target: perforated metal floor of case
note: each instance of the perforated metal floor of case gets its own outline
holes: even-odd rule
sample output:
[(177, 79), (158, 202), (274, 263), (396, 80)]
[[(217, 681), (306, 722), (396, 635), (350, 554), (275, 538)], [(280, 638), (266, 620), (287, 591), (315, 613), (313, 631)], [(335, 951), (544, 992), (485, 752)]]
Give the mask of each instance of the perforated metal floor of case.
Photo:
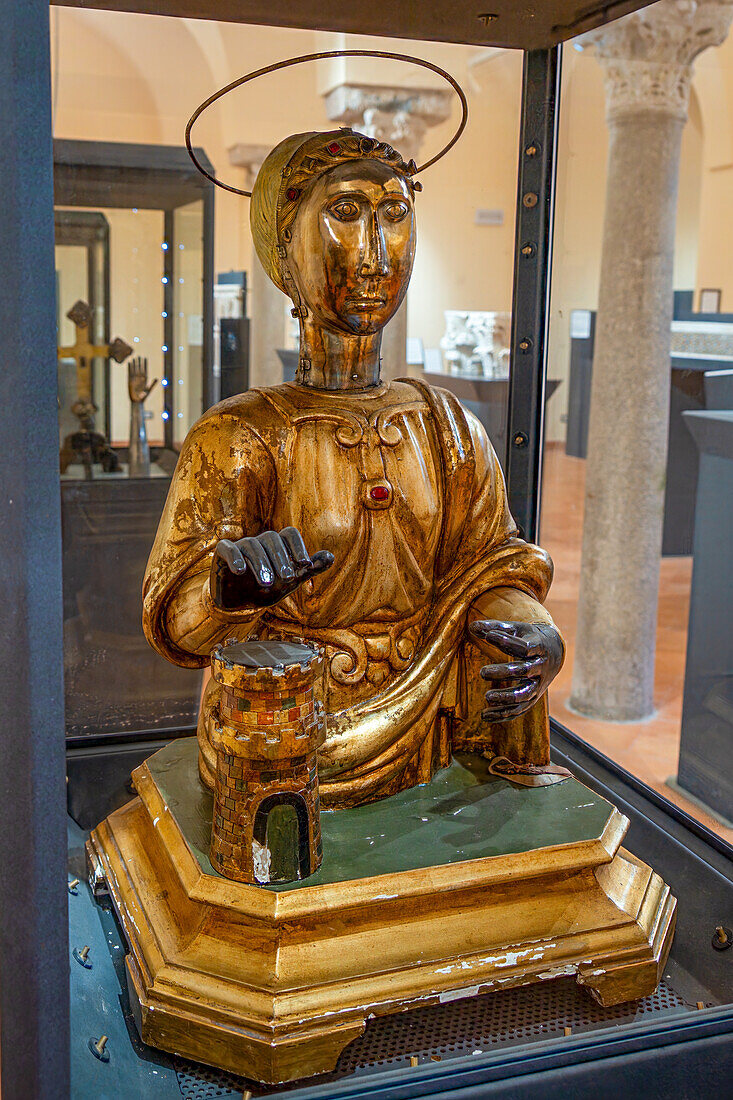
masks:
[(306, 1084), (333, 1082), (348, 1076), (410, 1065), (410, 1057), (417, 1057), (419, 1063), (468, 1056), (498, 1048), (565, 1035), (568, 1027), (575, 1033), (661, 1016), (677, 1015), (694, 1007), (686, 1002), (664, 980), (654, 995), (641, 1001), (604, 1009), (570, 977), (529, 986), (490, 993), (438, 1006), (421, 1008), (369, 1021), (364, 1035), (352, 1042), (342, 1055), (334, 1073), (278, 1088), (263, 1087), (225, 1073), (176, 1059), (174, 1064), (184, 1100), (207, 1100), (241, 1095), (248, 1088), (254, 1096), (275, 1095)]
[[(85, 881), (84, 832), (69, 822), (69, 877), (81, 880), (70, 894), (69, 921), (70, 950), (83, 944), (90, 945), (92, 968), (88, 969), (71, 960), (72, 1000), (72, 1096), (77, 1100), (134, 1096), (140, 1100), (240, 1100), (247, 1089), (256, 1097), (286, 1095), (294, 1089), (344, 1082), (348, 1079), (409, 1068), (413, 1057), (420, 1064), (470, 1058), (474, 1054), (495, 1052), (561, 1038), (571, 1029), (573, 1035), (679, 1016), (703, 1004), (710, 1004), (708, 993), (672, 961), (657, 994), (641, 1001), (604, 1009), (571, 976), (372, 1019), (365, 1032), (344, 1051), (334, 1073), (278, 1087), (265, 1087), (203, 1065), (190, 1063), (144, 1045), (137, 1034), (127, 993), (124, 939), (108, 900), (96, 903)], [(105, 1064), (90, 1054), (89, 1038), (108, 1034), (110, 1058)]]

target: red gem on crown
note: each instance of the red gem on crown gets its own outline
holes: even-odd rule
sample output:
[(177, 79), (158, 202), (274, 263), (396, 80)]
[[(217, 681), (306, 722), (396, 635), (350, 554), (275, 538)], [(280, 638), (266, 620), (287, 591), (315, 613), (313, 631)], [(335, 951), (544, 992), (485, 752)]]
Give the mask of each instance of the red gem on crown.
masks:
[(295, 201), (298, 197), (300, 193), (298, 189), (293, 187), (289, 187), (286, 192), (286, 196), (289, 201)]
[(327, 147), (327, 151), (332, 155), (336, 155), (341, 152), (341, 145), (336, 141), (330, 143)]
[(389, 487), (382, 485), (376, 485), (370, 489), (370, 497), (376, 501), (384, 501), (388, 499), (390, 495)]

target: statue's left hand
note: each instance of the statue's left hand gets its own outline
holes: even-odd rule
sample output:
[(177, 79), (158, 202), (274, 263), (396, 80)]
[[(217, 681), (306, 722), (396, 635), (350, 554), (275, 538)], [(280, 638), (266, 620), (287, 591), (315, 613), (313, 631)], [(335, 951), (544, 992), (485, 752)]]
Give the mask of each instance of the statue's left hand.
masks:
[(509, 661), (485, 665), (481, 671), (482, 678), (493, 684), (486, 693), (487, 708), (481, 713), (483, 718), (490, 721), (502, 720), (519, 716), (529, 710), (541, 697), (562, 666), (564, 655), (564, 646), (561, 636), (554, 626), (547, 624), (479, 620), (470, 624), (470, 631), (476, 637), (509, 656)]

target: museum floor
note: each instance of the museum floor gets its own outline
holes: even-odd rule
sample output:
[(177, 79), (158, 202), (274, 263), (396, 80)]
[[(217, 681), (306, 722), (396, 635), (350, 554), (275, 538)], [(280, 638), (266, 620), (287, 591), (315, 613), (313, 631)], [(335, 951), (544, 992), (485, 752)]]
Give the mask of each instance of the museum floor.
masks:
[(662, 562), (658, 621), (655, 690), (656, 712), (650, 719), (635, 723), (614, 723), (592, 720), (573, 713), (567, 706), (571, 684), (580, 570), (585, 461), (565, 455), (562, 444), (549, 444), (545, 457), (541, 543), (552, 555), (555, 565), (555, 578), (547, 603), (568, 644), (568, 655), (563, 669), (550, 691), (550, 708), (553, 716), (613, 760), (667, 797), (729, 842), (733, 842), (733, 832), (667, 786), (666, 779), (676, 776), (679, 748), (692, 559), (687, 557), (664, 558)]

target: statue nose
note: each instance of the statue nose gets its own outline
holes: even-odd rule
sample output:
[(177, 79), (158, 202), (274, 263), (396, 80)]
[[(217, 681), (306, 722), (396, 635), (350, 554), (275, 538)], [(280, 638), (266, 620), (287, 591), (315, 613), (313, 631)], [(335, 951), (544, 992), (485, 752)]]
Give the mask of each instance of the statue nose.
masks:
[(374, 214), (370, 220), (365, 252), (360, 269), (362, 276), (376, 275), (387, 276), (389, 269), (386, 248), (382, 229), (377, 217)]

